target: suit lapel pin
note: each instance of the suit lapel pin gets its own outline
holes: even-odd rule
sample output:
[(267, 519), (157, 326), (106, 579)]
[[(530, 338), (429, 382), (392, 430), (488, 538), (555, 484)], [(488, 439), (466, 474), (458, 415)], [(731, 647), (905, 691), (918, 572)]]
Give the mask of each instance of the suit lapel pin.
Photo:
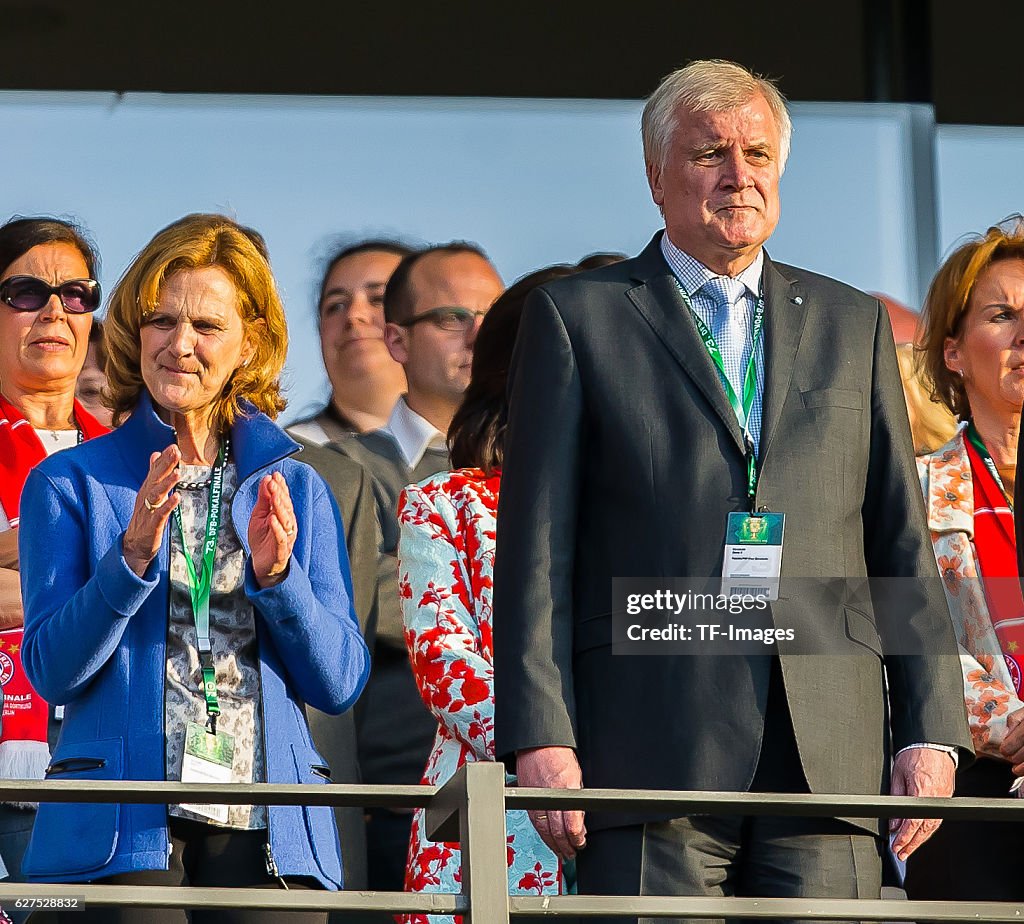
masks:
[(802, 297), (798, 296), (797, 296), (792, 299), (792, 300), (794, 304), (798, 305), (802, 305), (803, 301)]

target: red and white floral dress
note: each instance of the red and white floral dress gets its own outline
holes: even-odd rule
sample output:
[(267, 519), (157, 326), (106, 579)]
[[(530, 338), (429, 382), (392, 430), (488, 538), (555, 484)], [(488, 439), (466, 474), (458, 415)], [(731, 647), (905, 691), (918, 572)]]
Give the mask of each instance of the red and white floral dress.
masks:
[[(408, 488), (400, 497), (399, 586), (412, 669), (423, 701), (439, 722), (434, 744), (422, 778), (424, 784), (441, 785), (468, 761), (494, 761), (493, 721), (492, 590), (499, 473), (488, 477), (475, 468), (440, 474)], [(559, 861), (540, 839), (524, 811), (509, 811), (506, 816), (510, 894), (560, 894), (564, 889)], [(430, 842), (423, 831), (423, 811), (414, 815), (405, 880), (406, 892), (458, 892), (461, 888), (461, 857), (457, 844)], [(445, 921), (444, 916), (418, 914), (399, 917), (400, 921), (416, 924)]]

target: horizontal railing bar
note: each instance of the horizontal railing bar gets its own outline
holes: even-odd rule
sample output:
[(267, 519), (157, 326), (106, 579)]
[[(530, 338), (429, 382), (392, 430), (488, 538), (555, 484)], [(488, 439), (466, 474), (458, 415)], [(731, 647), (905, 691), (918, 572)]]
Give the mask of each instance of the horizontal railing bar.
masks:
[(510, 916), (591, 917), (595, 916), (757, 919), (836, 920), (933, 922), (1024, 922), (1024, 908), (1020, 904), (996, 902), (936, 902), (865, 899), (766, 899), (730, 897), (594, 896), (511, 896), (510, 901)]
[(727, 815), (735, 814), (816, 817), (848, 817), (869, 818), (910, 817), (948, 818), (982, 820), (1013, 820), (1017, 813), (1024, 822), (1024, 800), (1013, 798), (925, 798), (855, 795), (751, 793), (592, 789), (572, 790), (510, 787), (506, 789), (506, 809), (584, 809), (597, 812), (664, 813), (666, 817), (696, 814)]
[[(959, 798), (951, 799), (850, 795), (705, 792), (591, 789), (571, 790), (509, 787), (505, 796), (507, 809), (545, 808), (550, 809), (584, 808), (593, 811), (637, 812), (642, 809), (666, 814), (767, 815), (817, 817), (923, 817), (986, 820), (1008, 820), (1024, 812), (1024, 799)], [(128, 802), (141, 804), (188, 803), (338, 806), (410, 808), (426, 807), (438, 791), (437, 787), (346, 784), (202, 784), (161, 781), (105, 780), (0, 780), (0, 801), (85, 802)]]
[[(807, 899), (634, 896), (511, 896), (510, 913), (514, 916), (628, 916), (693, 918), (725, 916), (752, 920), (781, 917), (804, 920), (925, 921), (949, 922), (962, 921), (1021, 922), (1024, 918), (1024, 909), (1020, 904), (993, 902), (926, 902), (859, 899)], [(328, 891), (71, 884), (24, 884), (0, 883), (0, 901), (79, 898), (88, 906), (226, 909), (231, 908), (305, 911), (360, 911), (364, 912), (462, 914), (469, 909), (464, 896), (440, 893)]]
[(463, 914), (468, 912), (468, 901), (461, 895), (440, 893), (377, 892), (282, 889), (215, 888), (74, 884), (17, 884), (0, 882), (0, 901), (12, 905), (19, 900), (68, 899), (77, 898), (87, 906), (228, 909), (234, 908), (291, 911), (345, 911), (398, 913)]
[(62, 802), (127, 802), (140, 804), (183, 803), (344, 806), (364, 807), (417, 808), (428, 806), (438, 787), (341, 784), (251, 784), (235, 783), (203, 784), (162, 781), (108, 780), (57, 780), (35, 781), (2, 779), (0, 783), (0, 801)]

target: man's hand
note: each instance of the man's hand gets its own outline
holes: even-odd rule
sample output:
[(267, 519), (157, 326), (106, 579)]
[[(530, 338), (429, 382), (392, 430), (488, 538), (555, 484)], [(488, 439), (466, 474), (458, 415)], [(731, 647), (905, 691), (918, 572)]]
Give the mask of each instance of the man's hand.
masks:
[(1013, 772), (1015, 776), (1024, 776), (1024, 707), (1010, 713), (1007, 717), (1007, 733), (999, 749), (1004, 758), (1013, 765)]
[[(582, 775), (574, 750), (567, 747), (551, 746), (517, 751), (517, 772), (518, 784), (523, 787), (582, 789)], [(578, 850), (586, 846), (586, 832), (583, 811), (557, 811), (529, 810), (529, 817), (542, 839), (553, 852), (565, 859), (572, 859)]]
[[(906, 749), (898, 754), (893, 766), (890, 793), (894, 796), (949, 797), (954, 793), (955, 767), (951, 754), (931, 748), (916, 747)], [(941, 823), (941, 819), (896, 819), (890, 819), (889, 830), (897, 835), (891, 847), (899, 860), (904, 861), (936, 831)]]

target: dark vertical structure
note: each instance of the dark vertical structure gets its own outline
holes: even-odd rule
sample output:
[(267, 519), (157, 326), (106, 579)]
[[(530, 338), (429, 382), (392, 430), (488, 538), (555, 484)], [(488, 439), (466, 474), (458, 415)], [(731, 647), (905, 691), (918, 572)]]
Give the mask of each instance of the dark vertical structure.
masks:
[(931, 0), (864, 0), (865, 99), (869, 101), (929, 103), (932, 99), (931, 58)]

